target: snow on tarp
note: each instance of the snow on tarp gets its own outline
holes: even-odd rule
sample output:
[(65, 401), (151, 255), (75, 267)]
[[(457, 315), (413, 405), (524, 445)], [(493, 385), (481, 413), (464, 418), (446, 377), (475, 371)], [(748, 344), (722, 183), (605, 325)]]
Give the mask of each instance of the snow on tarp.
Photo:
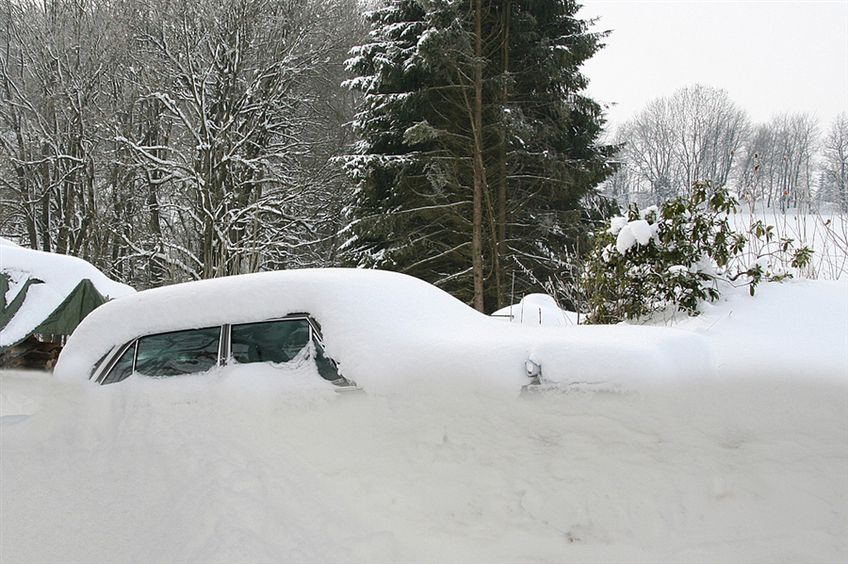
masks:
[(431, 285), (406, 275), (382, 271), (347, 269), (306, 269), (226, 277), (148, 290), (104, 304), (84, 320), (70, 338), (57, 363), (54, 374), (61, 379), (88, 378), (93, 365), (112, 348), (146, 334), (276, 318), (293, 313), (310, 313), (321, 325), (327, 353), (339, 363), (342, 373), (370, 392), (378, 392), (399, 385), (435, 384), (436, 388), (453, 389), (464, 383), (477, 387), (494, 385), (515, 391), (528, 382), (524, 367), (528, 357), (541, 364), (545, 381), (562, 384), (572, 383), (622, 387), (638, 381), (712, 375), (708, 346), (700, 336), (671, 329), (647, 327), (523, 327), (485, 316)]
[(0, 347), (10, 346), (25, 338), (61, 305), (82, 280), (89, 279), (98, 293), (109, 298), (115, 298), (135, 292), (131, 287), (111, 280), (88, 262), (75, 257), (38, 251), (17, 246), (5, 239), (0, 242), (0, 272), (8, 277), (9, 286), (5, 294), (3, 304), (11, 304), (27, 284), (27, 280), (40, 280), (42, 283), (30, 283), (25, 297), (16, 313), (0, 332)]

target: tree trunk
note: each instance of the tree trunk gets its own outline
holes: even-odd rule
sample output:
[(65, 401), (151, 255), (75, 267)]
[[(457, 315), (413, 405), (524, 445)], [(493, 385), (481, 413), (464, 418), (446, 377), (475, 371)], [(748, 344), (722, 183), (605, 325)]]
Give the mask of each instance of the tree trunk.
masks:
[(482, 249), (483, 195), (485, 188), (485, 171), (483, 159), (482, 122), (482, 40), (481, 24), (482, 14), (480, 0), (475, 0), (473, 5), (475, 22), (474, 45), (474, 53), (475, 57), (474, 71), (473, 138), (473, 207), (472, 232), (473, 307), (480, 312), (484, 312), (484, 279)]
[[(495, 247), (495, 271), (497, 306), (498, 310), (506, 305), (504, 257), (506, 250), (507, 199), (508, 191), (507, 164), (507, 129), (504, 115), (501, 122), (500, 142), (498, 160), (499, 165), (497, 201), (497, 229)], [(511, 8), (511, 0), (505, 0), (503, 4), (502, 33), (501, 41), (502, 45), (502, 67), (503, 77), (501, 93), (501, 101), (502, 111), (506, 110), (508, 97), (509, 59), (509, 35)]]

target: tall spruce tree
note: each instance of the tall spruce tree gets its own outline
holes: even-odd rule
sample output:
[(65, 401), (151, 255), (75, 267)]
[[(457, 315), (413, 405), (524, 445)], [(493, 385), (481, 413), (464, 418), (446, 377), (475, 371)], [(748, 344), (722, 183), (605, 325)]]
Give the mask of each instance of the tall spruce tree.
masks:
[(409, 273), (436, 284), (483, 311), (499, 306), (507, 300), (507, 277), (516, 270), (520, 291), (535, 289), (558, 277), (567, 253), (581, 231), (581, 199), (608, 174), (609, 148), (596, 144), (602, 123), (600, 106), (579, 93), (587, 84), (578, 67), (600, 47), (600, 36), (587, 32), (588, 23), (576, 18), (577, 4), (554, 0), (431, 0), (397, 0), (368, 14), (372, 41), (354, 49), (348, 66), (355, 76), (347, 84), (365, 95), (355, 125), (361, 140), (353, 154), (345, 157), (346, 168), (359, 185), (350, 213), (352, 234), (346, 251), (350, 262), (360, 266), (380, 267)]
[(502, 79), (506, 84), (503, 110), (506, 114), (505, 153), (506, 186), (505, 211), (501, 211), (503, 224), (502, 261), (515, 275), (517, 291), (524, 293), (542, 287), (556, 292), (558, 283), (566, 282), (568, 257), (588, 248), (584, 242), (588, 222), (597, 208), (587, 205), (587, 198), (594, 200), (593, 189), (612, 173), (611, 160), (616, 148), (598, 143), (604, 121), (601, 106), (583, 93), (589, 81), (580, 71), (582, 65), (602, 47), (603, 34), (588, 32), (590, 22), (576, 17), (579, 5), (572, 0), (509, 0), (505, 3), (508, 9), (508, 60), (502, 66)]

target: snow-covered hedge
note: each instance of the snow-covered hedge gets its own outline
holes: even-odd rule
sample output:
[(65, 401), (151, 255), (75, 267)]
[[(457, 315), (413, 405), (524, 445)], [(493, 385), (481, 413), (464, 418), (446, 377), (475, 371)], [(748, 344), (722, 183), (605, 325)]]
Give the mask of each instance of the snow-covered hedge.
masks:
[[(586, 264), (583, 280), (589, 303), (589, 323), (608, 323), (643, 318), (657, 311), (672, 309), (696, 315), (700, 302), (717, 300), (721, 283), (747, 285), (752, 295), (757, 284), (764, 280), (778, 281), (792, 276), (794, 270), (810, 262), (812, 251), (806, 247), (796, 248), (792, 239), (776, 239), (773, 231), (759, 222), (751, 224), (746, 233), (737, 232), (731, 226), (727, 216), (737, 210), (737, 199), (724, 188), (713, 189), (708, 183), (695, 183), (688, 197), (678, 197), (664, 202), (661, 207), (652, 206), (642, 210), (631, 204), (626, 216), (613, 218), (609, 229), (596, 235), (595, 245)], [(758, 240), (758, 254), (743, 253), (752, 239)]]

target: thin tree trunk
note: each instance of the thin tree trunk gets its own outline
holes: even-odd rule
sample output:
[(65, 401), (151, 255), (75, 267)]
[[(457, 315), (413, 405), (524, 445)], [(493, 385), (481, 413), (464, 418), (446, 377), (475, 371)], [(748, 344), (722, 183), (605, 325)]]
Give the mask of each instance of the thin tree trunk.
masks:
[(483, 147), (482, 140), (482, 39), (481, 25), (482, 13), (480, 0), (475, 0), (473, 5), (475, 25), (474, 44), (474, 80), (475, 102), (473, 106), (473, 137), (474, 141), (473, 154), (473, 206), (472, 239), (473, 303), (473, 307), (479, 311), (484, 312), (484, 279), (482, 249), (483, 195), (485, 188), (485, 172), (482, 151)]
[(52, 191), (50, 184), (49, 147), (45, 142), (42, 147), (41, 179), (42, 183), (41, 208), (41, 224), (42, 250), (46, 252), (51, 252), (50, 221), (50, 194)]
[[(497, 197), (498, 204), (497, 215), (497, 230), (495, 246), (495, 256), (496, 264), (495, 271), (497, 303), (498, 310), (506, 305), (504, 257), (506, 249), (507, 199), (508, 190), (507, 167), (507, 131), (505, 117), (502, 117), (498, 160), (499, 164), (499, 181)], [(502, 69), (503, 75), (501, 95), (501, 109), (506, 110), (508, 96), (509, 58), (509, 35), (511, 8), (511, 0), (505, 0), (503, 5), (502, 34)]]

